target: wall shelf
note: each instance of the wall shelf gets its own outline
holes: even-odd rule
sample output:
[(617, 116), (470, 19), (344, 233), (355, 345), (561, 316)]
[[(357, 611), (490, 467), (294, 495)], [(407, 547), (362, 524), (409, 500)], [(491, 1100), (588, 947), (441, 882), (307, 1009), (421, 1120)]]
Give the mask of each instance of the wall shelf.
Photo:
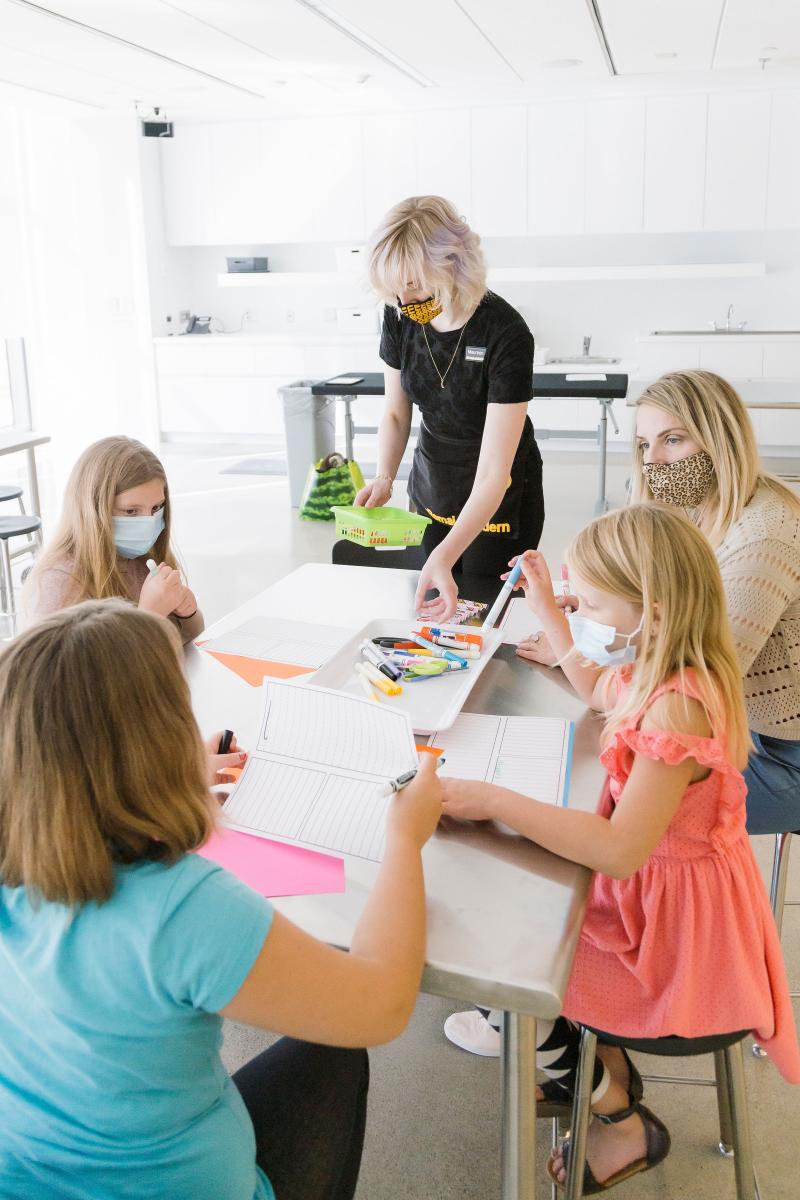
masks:
[[(634, 265), (590, 267), (512, 267), (490, 268), (488, 272), (488, 283), (558, 283), (602, 281), (739, 278), (750, 278), (766, 275), (765, 262), (740, 262), (736, 263), (706, 263)], [(223, 273), (217, 276), (218, 286), (256, 288), (290, 286), (294, 285), (348, 283), (355, 286), (364, 286), (359, 276), (334, 272), (303, 272), (297, 271), (231, 274)]]

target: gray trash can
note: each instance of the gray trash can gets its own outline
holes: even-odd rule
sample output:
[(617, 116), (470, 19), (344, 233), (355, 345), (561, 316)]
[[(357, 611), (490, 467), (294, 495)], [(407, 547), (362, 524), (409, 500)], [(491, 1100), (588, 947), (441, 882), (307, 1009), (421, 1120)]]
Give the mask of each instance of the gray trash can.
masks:
[(288, 473), (291, 506), (296, 508), (300, 505), (304, 486), (310, 465), (335, 451), (335, 397), (313, 396), (311, 389), (316, 380), (301, 380), (278, 389), (283, 403)]

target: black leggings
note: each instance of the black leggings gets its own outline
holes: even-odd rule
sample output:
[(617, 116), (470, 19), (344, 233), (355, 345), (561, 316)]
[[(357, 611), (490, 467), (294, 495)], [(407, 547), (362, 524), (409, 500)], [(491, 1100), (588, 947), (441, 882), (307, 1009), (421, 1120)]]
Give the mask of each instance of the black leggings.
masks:
[[(538, 548), (544, 524), (544, 502), (542, 476), (542, 462), (538, 446), (534, 443), (527, 465), (517, 534), (513, 537), (483, 532), (479, 534), (454, 565), (453, 571), (469, 576), (490, 576), (494, 579), (507, 570), (509, 559), (527, 550)], [(422, 550), (425, 559), (444, 540), (452, 527), (433, 520), (424, 533)]]
[(356, 1188), (363, 1147), (369, 1079), (369, 1064), (366, 1050), (329, 1047), (283, 1038), (239, 1069), (232, 1077), (245, 1103), (254, 1126), (256, 1142), (256, 1161), (272, 1183), (277, 1200), (352, 1200)]

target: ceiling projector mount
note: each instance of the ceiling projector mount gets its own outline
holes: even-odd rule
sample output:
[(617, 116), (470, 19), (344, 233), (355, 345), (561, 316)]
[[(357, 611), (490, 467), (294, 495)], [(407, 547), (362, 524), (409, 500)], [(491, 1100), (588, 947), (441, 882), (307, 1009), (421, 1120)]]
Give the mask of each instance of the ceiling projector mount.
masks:
[(167, 120), (165, 112), (159, 107), (154, 107), (147, 117), (139, 112), (141, 123), (143, 137), (171, 138), (174, 136), (173, 122)]

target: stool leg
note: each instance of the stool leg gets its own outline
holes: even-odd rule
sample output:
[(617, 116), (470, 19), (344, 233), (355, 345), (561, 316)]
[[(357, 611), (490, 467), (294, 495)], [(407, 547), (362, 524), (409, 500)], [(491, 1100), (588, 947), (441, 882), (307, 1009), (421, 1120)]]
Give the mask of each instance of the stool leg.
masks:
[(729, 1084), (727, 1068), (724, 1051), (715, 1051), (714, 1056), (716, 1083), (716, 1093), (719, 1117), (719, 1138), (718, 1147), (720, 1154), (726, 1157), (733, 1157), (733, 1134), (730, 1105)]
[[(770, 901), (779, 937), (781, 937), (790, 854), (792, 832), (783, 832), (775, 835), (775, 848), (770, 889)], [(753, 1043), (752, 1052), (755, 1057), (766, 1058), (766, 1053), (758, 1043)]]
[(776, 835), (775, 849), (770, 894), (770, 900), (779, 937), (782, 932), (783, 913), (788, 873), (792, 832), (784, 832)]
[(15, 607), (11, 567), (11, 562), (7, 538), (1, 538), (0, 543), (0, 578), (2, 578), (2, 597), (3, 611), (10, 614), (13, 632), (15, 621)]
[[(552, 1141), (553, 1147), (557, 1147), (559, 1138), (559, 1121), (557, 1117), (553, 1117), (552, 1120)], [(558, 1187), (554, 1181), (551, 1181), (551, 1200), (559, 1200), (559, 1191)]]
[(722, 1052), (725, 1059), (734, 1149), (734, 1165), (736, 1178), (737, 1200), (757, 1200), (757, 1186), (754, 1169), (749, 1120), (746, 1097), (742, 1043), (738, 1042)]
[(596, 1035), (584, 1027), (582, 1032), (579, 1058), (576, 1077), (571, 1127), (569, 1162), (564, 1189), (564, 1200), (580, 1200), (583, 1193), (583, 1178), (586, 1159), (586, 1149), (589, 1123), (591, 1118), (591, 1095), (597, 1039)]

